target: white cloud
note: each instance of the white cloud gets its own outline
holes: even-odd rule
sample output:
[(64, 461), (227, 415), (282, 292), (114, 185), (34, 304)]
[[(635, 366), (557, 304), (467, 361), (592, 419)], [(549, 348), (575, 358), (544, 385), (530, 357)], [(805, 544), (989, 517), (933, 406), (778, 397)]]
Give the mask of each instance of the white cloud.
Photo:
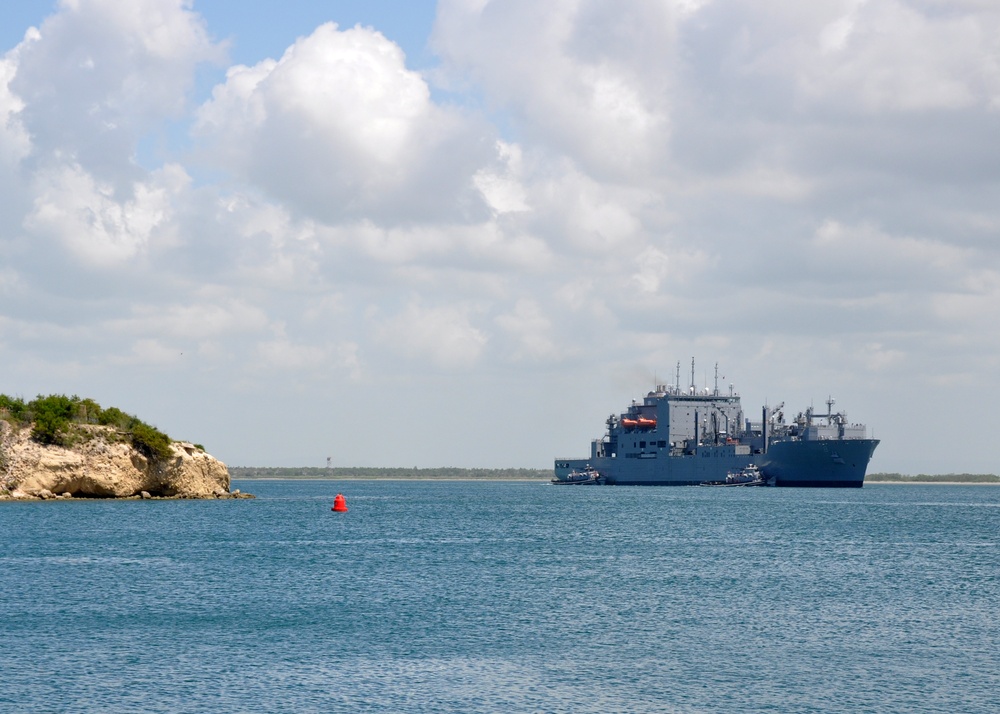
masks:
[(193, 83), (193, 70), (200, 62), (221, 60), (221, 52), (209, 39), (201, 18), (182, 0), (138, 0), (126, 3), (109, 0), (66, 0), (17, 50), (17, 71), (10, 83), (11, 91), (25, 103), (19, 117), (33, 138), (35, 153), (78, 163), (88, 172), (100, 174), (102, 179), (134, 180), (132, 163), (136, 141), (167, 118), (181, 115)]
[(203, 242), (208, 243), (223, 255), (215, 258), (238, 280), (253, 285), (259, 290), (292, 289), (315, 279), (320, 255), (320, 226), (308, 218), (296, 218), (286, 205), (263, 200), (249, 193), (239, 193), (218, 198), (214, 203), (214, 224)]
[[(977, 394), (997, 389), (1000, 338), (986, 326), (1000, 319), (996, 125), (1000, 8), (992, 3), (903, 0), (754, 2), (442, 1), (433, 40), (442, 64), (418, 73), (398, 45), (372, 27), (301, 26), (298, 40), (255, 56), (239, 33), (246, 64), (209, 76), (231, 27), (206, 27), (195, 6), (179, 0), (65, 1), (0, 60), (0, 320), (6, 379), (28, 391), (147, 393), (166, 404), (180, 388), (250, 423), (261, 390), (282, 395), (285, 409), (323, 403), (323, 434), (350, 433), (345, 460), (389, 459), (381, 445), (326, 406), (394, 402), (402, 419), (448, 399), (440, 388), (503, 393), (495, 408), (497, 441), (519, 449), (487, 451), (471, 425), (456, 425), (456, 451), (426, 456), (459, 464), (499, 458), (538, 466), (582, 446), (609, 409), (649, 387), (647, 376), (691, 357), (719, 362), (735, 381), (769, 392), (745, 397), (749, 409), (765, 397), (796, 398), (795, 390), (828, 389), (884, 435), (885, 471), (945, 458), (901, 443), (933, 444), (941, 424), (899, 427), (894, 405), (918, 383), (951, 423), (968, 412), (941, 387), (981, 381)], [(248, 445), (220, 418), (203, 441), (222, 444), (233, 463), (295, 459), (303, 443)], [(519, 416), (573, 392), (574, 408), (542, 441)], [(407, 423), (407, 456), (434, 441), (432, 424)], [(272, 40), (267, 6), (254, 26)], [(983, 462), (970, 435), (962, 458)]]
[(0, 170), (16, 165), (19, 161), (29, 154), (31, 145), (30, 138), (19, 117), (19, 113), (24, 109), (24, 102), (9, 90), (9, 85), (15, 74), (19, 61), (19, 53), (16, 48), (0, 60)]
[(30, 232), (62, 242), (77, 257), (87, 264), (102, 267), (124, 263), (144, 252), (157, 237), (169, 242), (171, 233), (164, 228), (171, 220), (173, 195), (187, 184), (188, 178), (180, 167), (171, 166), (153, 175), (150, 182), (135, 184), (131, 198), (117, 199), (112, 185), (95, 179), (76, 164), (59, 167), (38, 176), (35, 188), (36, 196), (33, 211), (25, 218), (25, 226)]
[(330, 257), (335, 256), (340, 262), (351, 261), (354, 265), (355, 275), (365, 267), (382, 270), (388, 268), (443, 270), (466, 269), (488, 274), (513, 270), (543, 270), (552, 263), (553, 255), (545, 241), (516, 229), (503, 230), (495, 222), (470, 225), (439, 224), (384, 228), (366, 221), (356, 224), (349, 223), (333, 228), (326, 228), (318, 234)]
[(866, 344), (860, 351), (864, 358), (863, 360), (867, 369), (874, 371), (881, 371), (898, 368), (904, 363), (905, 358), (905, 354), (902, 350), (889, 348), (878, 342)]
[(816, 177), (794, 172), (789, 168), (772, 161), (748, 167), (738, 167), (734, 172), (721, 176), (706, 177), (683, 187), (684, 192), (699, 193), (715, 196), (724, 193), (771, 198), (783, 201), (796, 202), (808, 198), (818, 187)]
[(326, 348), (301, 344), (296, 344), (286, 339), (278, 339), (259, 343), (257, 349), (265, 367), (294, 370), (313, 369), (329, 363), (330, 359), (329, 352)]
[(1000, 269), (992, 268), (967, 270), (963, 281), (952, 290), (934, 296), (932, 304), (934, 313), (941, 321), (964, 325), (968, 331), (962, 338), (963, 347), (980, 349), (997, 356), (993, 336), (988, 329), (984, 335), (982, 326), (1000, 324)]
[(572, 250), (588, 254), (608, 254), (621, 249), (623, 245), (640, 237), (642, 226), (637, 216), (648, 200), (648, 192), (625, 190), (604, 184), (582, 173), (569, 169), (550, 177), (539, 177), (531, 185), (535, 210), (534, 225), (544, 225), (551, 241), (557, 241)]
[(425, 80), (407, 68), (400, 48), (372, 29), (356, 27), (342, 31), (329, 22), (291, 46), (279, 61), (265, 60), (255, 66), (231, 68), (225, 84), (215, 87), (212, 100), (201, 107), (196, 129), (219, 165), (311, 216), (330, 221), (376, 213), (403, 218), (419, 218), (454, 211), (466, 202), (474, 213), (482, 208), (471, 185), (473, 176), (492, 155), (482, 145), (480, 128), (457, 113), (434, 104)]
[(649, 171), (663, 155), (670, 126), (671, 79), (677, 64), (677, 25), (692, 13), (695, 3), (632, 2), (626, 6), (563, 0), (541, 4), (521, 0), (485, 4), (446, 0), (439, 4), (434, 44), (446, 60), (450, 76), (459, 86), (469, 81), (483, 86), (492, 100), (513, 113), (525, 134), (572, 155), (597, 172), (620, 174)]
[[(847, 0), (817, 4), (814, 11), (815, 35), (805, 32), (788, 34), (782, 41), (762, 49), (751, 66), (780, 74), (793, 73), (803, 99), (847, 111), (862, 110), (866, 112), (952, 109), (995, 102), (1000, 93), (1000, 58), (997, 54), (997, 33), (1000, 28), (1000, 8), (983, 9), (952, 4), (945, 12), (902, 0)], [(776, 15), (785, 14), (784, 20), (803, 17), (798, 8), (789, 6), (760, 18), (774, 21)]]
[(434, 307), (425, 307), (418, 301), (412, 301), (396, 315), (377, 321), (375, 334), (379, 342), (386, 348), (406, 357), (427, 360), (441, 368), (456, 369), (469, 369), (481, 358), (488, 341), (487, 335), (472, 324), (471, 318), (477, 311), (473, 305), (453, 305)]
[(126, 334), (159, 335), (179, 343), (217, 339), (230, 335), (248, 334), (255, 335), (265, 331), (271, 325), (265, 312), (252, 304), (230, 297), (217, 301), (205, 299), (194, 303), (156, 306), (140, 306), (133, 308), (129, 317), (115, 320), (109, 325), (116, 331)]
[(175, 364), (183, 358), (183, 354), (173, 346), (165, 343), (161, 340), (154, 338), (144, 338), (133, 343), (130, 353), (126, 356), (116, 356), (112, 359), (116, 365), (164, 365)]
[(212, 101), (201, 109), (200, 130), (218, 132), (218, 138), (252, 136), (267, 124), (285, 122), (305, 134), (302, 150), (311, 145), (318, 150), (350, 151), (372, 171), (405, 159), (415, 140), (414, 132), (432, 109), (426, 84), (416, 73), (406, 70), (401, 50), (377, 32), (359, 27), (340, 32), (334, 23), (326, 23), (288, 49), (280, 61), (266, 60), (253, 67), (235, 67), (228, 72), (226, 84), (215, 88)]
[(878, 278), (876, 284), (885, 289), (913, 288), (915, 280), (920, 280), (923, 288), (946, 289), (960, 281), (962, 276), (975, 267), (975, 254), (968, 249), (955, 246), (943, 241), (917, 237), (892, 235), (869, 224), (847, 225), (829, 219), (817, 230), (813, 242), (816, 251), (813, 257), (817, 267), (829, 274), (841, 271), (852, 277), (859, 271)]
[[(554, 339), (555, 332), (551, 320), (546, 316), (537, 302), (529, 299), (519, 299), (511, 312), (497, 316), (495, 321), (515, 342), (516, 346), (512, 353), (512, 359), (519, 361), (524, 360), (551, 360), (560, 356), (560, 351)], [(573, 348), (566, 348), (567, 353)]]
[(495, 214), (500, 214), (525, 211), (529, 209), (526, 190), (520, 181), (523, 159), (520, 147), (503, 141), (497, 143), (499, 159), (504, 163), (501, 169), (481, 168), (473, 177), (473, 182)]
[(669, 264), (669, 257), (663, 251), (651, 246), (643, 250), (636, 259), (637, 269), (632, 278), (638, 289), (641, 293), (652, 294), (659, 292), (662, 284), (667, 279)]

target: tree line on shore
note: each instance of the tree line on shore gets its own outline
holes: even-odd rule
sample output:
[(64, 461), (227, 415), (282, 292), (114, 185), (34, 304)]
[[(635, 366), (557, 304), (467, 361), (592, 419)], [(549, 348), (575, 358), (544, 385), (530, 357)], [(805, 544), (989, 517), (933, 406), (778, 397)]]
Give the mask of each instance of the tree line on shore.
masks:
[(380, 479), (475, 480), (535, 480), (550, 479), (553, 475), (551, 469), (538, 469), (508, 468), (500, 469), (444, 467), (432, 468), (330, 467), (239, 467), (229, 466), (231, 479)]
[[(229, 471), (232, 479), (342, 479), (401, 480), (412, 479), (439, 480), (549, 480), (552, 476), (552, 469), (535, 469), (513, 468), (498, 469), (445, 467), (431, 468), (333, 467), (242, 467), (230, 466)], [(931, 475), (925, 474), (909, 475), (897, 473), (873, 473), (866, 476), (866, 482), (917, 483), (1000, 483), (1000, 476), (992, 474), (945, 474)]]
[(1000, 483), (1000, 476), (993, 474), (971, 474), (967, 473), (951, 474), (938, 474), (934, 475), (926, 474), (908, 475), (897, 473), (873, 473), (867, 475), (865, 480), (871, 482), (921, 483)]

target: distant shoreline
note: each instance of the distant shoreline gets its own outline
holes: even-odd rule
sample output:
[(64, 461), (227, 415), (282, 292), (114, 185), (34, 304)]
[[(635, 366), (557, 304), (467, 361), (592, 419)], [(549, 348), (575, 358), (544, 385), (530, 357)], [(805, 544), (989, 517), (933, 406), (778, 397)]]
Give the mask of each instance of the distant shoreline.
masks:
[[(430, 468), (408, 468), (340, 467), (328, 468), (306, 467), (229, 467), (230, 477), (235, 480), (327, 480), (350, 481), (375, 480), (398, 481), (477, 481), (548, 482), (553, 476), (551, 469), (488, 469), (480, 468), (470, 469), (450, 467)], [(915, 484), (948, 485), (1000, 485), (1000, 476), (992, 474), (946, 474), (936, 475), (920, 474), (911, 476), (895, 473), (874, 473), (866, 476), (865, 483), (910, 485)]]
[(912, 476), (895, 473), (873, 473), (866, 476), (865, 483), (932, 484), (965, 485), (995, 485), (1000, 484), (1000, 476), (993, 474), (972, 474), (966, 473), (958, 474), (954, 473), (937, 475), (923, 474)]
[(950, 485), (973, 486), (996, 486), (1000, 485), (1000, 481), (995, 482), (979, 481), (906, 481), (874, 480), (866, 479), (864, 483), (867, 485), (871, 484), (884, 485), (900, 485), (904, 486), (923, 485)]
[(231, 476), (232, 480), (259, 481), (339, 481), (385, 481), (408, 482), (507, 482), (534, 483), (547, 483), (551, 479), (525, 478), (480, 478), (410, 477), (254, 477), (250, 478), (235, 476)]
[[(329, 481), (346, 482), (369, 481), (420, 482), (465, 482), (498, 483), (502, 482), (519, 483), (532, 483), (547, 484), (550, 479), (526, 478), (441, 478), (423, 477), (419, 478), (393, 477), (261, 477), (249, 478), (234, 476), (232, 480), (255, 481)], [(1000, 486), (1000, 482), (946, 481), (904, 481), (866, 480), (864, 485), (913, 486), (917, 485), (946, 486)]]
[(237, 480), (386, 480), (409, 481), (503, 481), (546, 482), (552, 478), (552, 470), (511, 468), (505, 469), (470, 469), (449, 467), (431, 468), (404, 468), (342, 467), (326, 468), (304, 467), (229, 467), (230, 477)]

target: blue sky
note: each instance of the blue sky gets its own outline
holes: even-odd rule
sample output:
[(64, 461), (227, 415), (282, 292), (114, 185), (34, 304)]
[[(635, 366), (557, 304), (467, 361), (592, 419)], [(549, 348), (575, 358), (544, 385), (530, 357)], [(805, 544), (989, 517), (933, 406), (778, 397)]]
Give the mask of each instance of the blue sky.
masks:
[(607, 417), (697, 358), (696, 381), (711, 384), (714, 363), (742, 395), (747, 413), (784, 400), (789, 415), (828, 398), (883, 439), (871, 468), (905, 473), (997, 470), (983, 438), (1000, 426), (989, 406), (1000, 391), (1000, 66), (1000, 9), (974, 0), (821, 0), (805, 5), (727, 0), (604, 0), (272, 3), (70, 0), (58, 3), (7, 3), (0, 37), (0, 391), (11, 394), (68, 392), (118, 406), (238, 466), (242, 465), (465, 466), (550, 466), (553, 458), (584, 455)]
[(263, 57), (279, 57), (298, 37), (308, 35), (318, 26), (326, 22), (336, 22), (342, 29), (359, 25), (373, 27), (406, 51), (409, 66), (420, 69), (434, 63), (433, 56), (427, 52), (427, 43), (434, 21), (436, 3), (429, 0), (398, 1), (392, 0), (315, 1), (301, 0), (278, 2), (271, 0), (250, 0), (236, 4), (222, 0), (195, 1), (194, 7), (204, 18), (212, 32), (218, 39), (232, 39), (230, 57), (234, 63), (248, 64), (257, 62)]
[[(231, 40), (229, 56), (233, 63), (254, 63), (265, 57), (278, 57), (297, 37), (310, 34), (317, 26), (325, 22), (334, 22), (344, 28), (358, 24), (374, 27), (403, 48), (414, 67), (422, 67), (433, 63), (433, 57), (427, 53), (427, 40), (433, 25), (436, 3), (431, 0), (415, 0), (404, 2), (393, 0), (291, 0), (284, 2), (273, 0), (248, 0), (237, 4), (223, 0), (195, 0), (193, 7), (206, 21), (212, 35), (218, 40)], [(58, 2), (42, 0), (12, 0), (4, 4), (4, 21), (0, 27), (0, 43), (6, 49), (20, 42), (27, 27), (40, 25), (43, 20), (58, 9)]]

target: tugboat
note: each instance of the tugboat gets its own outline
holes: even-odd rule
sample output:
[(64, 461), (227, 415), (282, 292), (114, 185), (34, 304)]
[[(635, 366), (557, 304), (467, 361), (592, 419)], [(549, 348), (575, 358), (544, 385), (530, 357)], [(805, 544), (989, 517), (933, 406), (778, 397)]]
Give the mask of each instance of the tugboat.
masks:
[(755, 464), (751, 464), (738, 471), (730, 471), (727, 475), (725, 481), (707, 481), (699, 485), (706, 486), (768, 486), (768, 481), (763, 475)]
[(564, 478), (555, 477), (550, 481), (554, 485), (603, 485), (604, 479), (598, 471), (588, 464), (583, 468), (570, 471)]

